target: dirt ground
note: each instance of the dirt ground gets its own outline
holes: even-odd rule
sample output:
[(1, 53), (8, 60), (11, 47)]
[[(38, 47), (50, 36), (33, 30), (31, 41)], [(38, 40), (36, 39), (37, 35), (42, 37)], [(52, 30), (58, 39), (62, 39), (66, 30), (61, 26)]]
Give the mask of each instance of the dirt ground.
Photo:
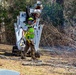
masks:
[[(14, 70), (19, 72), (23, 75), (76, 75), (76, 58), (75, 57), (65, 56), (63, 53), (62, 55), (52, 54), (52, 52), (41, 51), (41, 56), (39, 60), (42, 60), (41, 64), (39, 63), (34, 63), (33, 61), (29, 61), (32, 59), (29, 57), (28, 57), (25, 59), (23, 60), (19, 58), (21, 57), (17, 56), (12, 56), (8, 50), (10, 50), (11, 52), (12, 46), (4, 45), (1, 44), (0, 47), (0, 67), (1, 69), (5, 69)], [(11, 55), (5, 55), (5, 53), (6, 52), (9, 54)], [(26, 63), (28, 64), (23, 64)], [(3, 49), (4, 51), (2, 51)]]

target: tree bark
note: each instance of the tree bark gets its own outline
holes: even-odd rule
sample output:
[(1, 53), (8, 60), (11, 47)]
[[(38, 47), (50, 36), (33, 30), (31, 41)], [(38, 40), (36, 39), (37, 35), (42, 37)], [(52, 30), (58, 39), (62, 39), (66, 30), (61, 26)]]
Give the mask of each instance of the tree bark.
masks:
[(0, 43), (6, 43), (6, 36), (5, 31), (5, 27), (2, 23), (1, 25), (0, 29), (1, 27), (0, 32)]

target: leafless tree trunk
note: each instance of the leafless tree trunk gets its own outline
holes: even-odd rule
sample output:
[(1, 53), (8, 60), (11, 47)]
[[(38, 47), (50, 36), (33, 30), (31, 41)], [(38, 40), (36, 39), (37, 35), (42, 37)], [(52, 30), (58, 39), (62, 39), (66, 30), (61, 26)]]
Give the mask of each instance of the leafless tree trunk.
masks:
[(64, 32), (64, 12), (63, 14), (64, 8), (64, 0), (56, 0), (56, 3), (60, 4), (62, 7), (61, 11), (60, 9), (59, 12), (61, 15), (60, 16), (62, 17), (59, 17), (60, 19), (59, 31), (62, 32)]
[(64, 4), (64, 0), (56, 0), (56, 2), (60, 4)]
[(0, 43), (6, 43), (6, 38), (5, 31), (5, 27), (2, 23), (0, 26)]

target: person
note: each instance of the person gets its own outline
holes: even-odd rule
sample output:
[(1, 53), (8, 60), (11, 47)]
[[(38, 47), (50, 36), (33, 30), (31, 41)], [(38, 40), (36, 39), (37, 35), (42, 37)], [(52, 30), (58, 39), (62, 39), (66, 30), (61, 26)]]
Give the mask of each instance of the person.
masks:
[(34, 20), (31, 16), (30, 18), (29, 16), (28, 21), (27, 28), (28, 26), (27, 30), (24, 30), (23, 33), (23, 37), (25, 37), (26, 41), (25, 42), (25, 46), (26, 44), (24, 51), (21, 52), (21, 58), (24, 59), (26, 55), (29, 50), (30, 47), (31, 51), (30, 49), (31, 53), (31, 55), (32, 59), (36, 59), (35, 54), (35, 49), (33, 41), (34, 35), (35, 37), (34, 32), (34, 28), (32, 27), (33, 21)]
[(34, 14), (36, 18), (39, 18), (43, 8), (42, 4), (40, 0), (37, 0), (37, 2), (34, 7), (34, 13), (36, 14)]
[(35, 6), (35, 9), (39, 9), (42, 10), (43, 8), (42, 4), (40, 0), (37, 0), (37, 2)]

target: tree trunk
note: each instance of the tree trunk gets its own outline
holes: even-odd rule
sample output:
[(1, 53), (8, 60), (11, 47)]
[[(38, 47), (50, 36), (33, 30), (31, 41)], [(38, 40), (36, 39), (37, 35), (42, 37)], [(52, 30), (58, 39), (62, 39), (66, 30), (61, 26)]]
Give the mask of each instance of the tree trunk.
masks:
[(56, 0), (56, 2), (60, 4), (64, 4), (64, 0)]
[(6, 39), (5, 30), (5, 26), (2, 24), (1, 23), (0, 30), (0, 43), (6, 43)]
[(58, 15), (61, 15), (57, 17), (60, 18), (59, 23), (60, 23), (59, 26), (59, 30), (60, 32), (64, 32), (64, 13), (63, 15), (64, 7), (64, 0), (56, 0), (56, 4), (57, 3), (62, 6), (62, 9), (58, 11)]

